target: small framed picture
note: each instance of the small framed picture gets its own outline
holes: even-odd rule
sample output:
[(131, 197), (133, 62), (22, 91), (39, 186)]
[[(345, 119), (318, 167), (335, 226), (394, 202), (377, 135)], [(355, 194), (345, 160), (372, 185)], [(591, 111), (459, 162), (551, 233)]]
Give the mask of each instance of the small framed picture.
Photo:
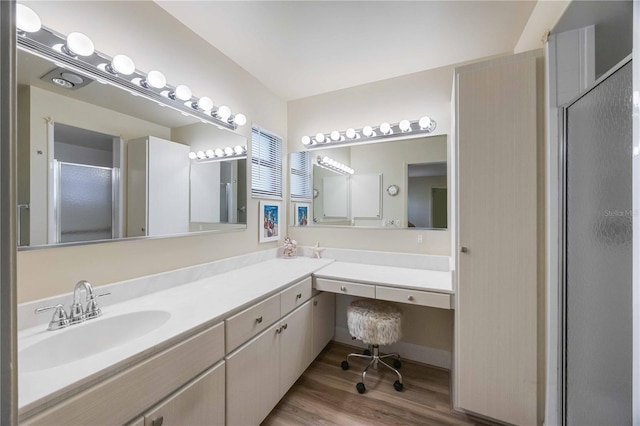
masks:
[(280, 224), (281, 204), (282, 203), (273, 201), (260, 201), (259, 206), (260, 206), (259, 223), (258, 225), (260, 234), (259, 235), (259, 242), (261, 243), (280, 240), (281, 236)]
[(307, 226), (309, 221), (310, 213), (310, 209), (311, 205), (308, 203), (294, 203), (295, 222), (295, 226)]

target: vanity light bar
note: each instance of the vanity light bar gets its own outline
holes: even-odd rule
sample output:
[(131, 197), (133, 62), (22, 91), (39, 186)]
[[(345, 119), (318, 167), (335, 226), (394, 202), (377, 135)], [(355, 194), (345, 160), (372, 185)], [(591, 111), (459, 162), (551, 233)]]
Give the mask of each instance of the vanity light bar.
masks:
[(353, 175), (354, 173), (354, 169), (326, 156), (322, 157), (323, 156), (317, 156), (316, 160), (318, 165), (326, 169), (342, 175), (348, 175), (346, 174)]
[(401, 137), (407, 135), (431, 134), (436, 128), (437, 123), (429, 117), (425, 116), (417, 120), (403, 120), (398, 123), (392, 124), (385, 122), (376, 127), (366, 126), (360, 129), (356, 129), (350, 128), (344, 131), (339, 131), (335, 130), (329, 133), (319, 133), (313, 136), (304, 135), (301, 139), (302, 144), (309, 149), (316, 149), (321, 148), (327, 145), (335, 145), (357, 143)]
[[(95, 50), (91, 41), (85, 34), (75, 32), (65, 36), (44, 26), (33, 27), (34, 31), (24, 30), (28, 25), (17, 22), (17, 47), (23, 50), (47, 60), (52, 60), (56, 65), (73, 71), (102, 83), (111, 85), (128, 91), (133, 95), (142, 97), (173, 109), (207, 123), (233, 130), (247, 123), (246, 116), (240, 113), (233, 115), (229, 107), (223, 105), (216, 108), (209, 97), (194, 97), (190, 89), (184, 85), (172, 86), (168, 84), (164, 75), (156, 70), (145, 73), (136, 69), (132, 60), (125, 55), (110, 56)], [(23, 19), (19, 13), (17, 20)], [(21, 10), (27, 7), (22, 5)]]
[(188, 157), (198, 163), (218, 162), (221, 161), (234, 160), (247, 158), (247, 146), (238, 146), (212, 149), (210, 149), (205, 151), (189, 152)]

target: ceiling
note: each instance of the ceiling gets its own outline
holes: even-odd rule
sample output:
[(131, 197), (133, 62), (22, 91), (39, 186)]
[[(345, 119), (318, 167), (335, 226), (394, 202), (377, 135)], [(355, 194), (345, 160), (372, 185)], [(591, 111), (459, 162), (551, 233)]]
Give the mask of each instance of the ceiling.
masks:
[(535, 5), (535, 1), (240, 1), (177, 1), (155, 0), (161, 7), (237, 63), (283, 99), (292, 100), (430, 69), (513, 51)]

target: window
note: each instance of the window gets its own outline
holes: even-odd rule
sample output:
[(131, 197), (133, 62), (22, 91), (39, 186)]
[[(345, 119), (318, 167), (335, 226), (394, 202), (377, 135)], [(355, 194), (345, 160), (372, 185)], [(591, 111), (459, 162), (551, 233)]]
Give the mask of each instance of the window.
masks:
[(251, 171), (252, 196), (262, 197), (267, 196), (282, 198), (282, 139), (258, 127), (253, 126), (252, 129), (252, 135), (251, 154), (252, 158)]
[(291, 172), (290, 176), (291, 194), (291, 198), (298, 199), (304, 199), (308, 200), (312, 199), (312, 164), (310, 154), (309, 152), (295, 152), (290, 155), (291, 164), (290, 165)]

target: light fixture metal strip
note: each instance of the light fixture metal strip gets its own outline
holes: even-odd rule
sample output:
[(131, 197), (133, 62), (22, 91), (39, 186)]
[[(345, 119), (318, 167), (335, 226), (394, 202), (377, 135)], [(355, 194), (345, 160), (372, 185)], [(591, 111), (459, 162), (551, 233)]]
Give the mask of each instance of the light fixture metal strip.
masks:
[(347, 132), (352, 129), (337, 132), (341, 135), (338, 140), (332, 140), (330, 134), (334, 132), (321, 133), (324, 137), (324, 142), (318, 142), (315, 136), (309, 137), (310, 143), (304, 145), (307, 150), (314, 150), (321, 149), (332, 146), (350, 145), (365, 142), (371, 142), (385, 140), (407, 136), (418, 136), (431, 134), (436, 128), (437, 124), (435, 120), (430, 119), (430, 126), (423, 128), (419, 126), (420, 119), (409, 121), (410, 129), (404, 132), (400, 127), (400, 123), (390, 124), (390, 132), (386, 134), (382, 133), (379, 126), (371, 126), (375, 135), (369, 136), (365, 136), (363, 131), (367, 126), (357, 129), (353, 129), (355, 132), (355, 137), (351, 138), (347, 137)]
[[(64, 45), (66, 40), (63, 36), (52, 30), (43, 26), (39, 32), (22, 35), (17, 37), (17, 45), (20, 49), (47, 60), (51, 60), (93, 79), (107, 82), (114, 86), (138, 95), (154, 102), (159, 103), (200, 120), (232, 130), (237, 129), (237, 125), (223, 120), (186, 105), (182, 101), (169, 98), (153, 90), (145, 88), (125, 78), (109, 73), (98, 68), (98, 64), (88, 61), (94, 56), (107, 64), (112, 60), (109, 56), (97, 51), (91, 56), (81, 60), (55, 50), (52, 46), (58, 44)], [(147, 76), (137, 70), (129, 77), (133, 79), (138, 78), (144, 80)], [(168, 84), (162, 89), (172, 91), (176, 88)]]

